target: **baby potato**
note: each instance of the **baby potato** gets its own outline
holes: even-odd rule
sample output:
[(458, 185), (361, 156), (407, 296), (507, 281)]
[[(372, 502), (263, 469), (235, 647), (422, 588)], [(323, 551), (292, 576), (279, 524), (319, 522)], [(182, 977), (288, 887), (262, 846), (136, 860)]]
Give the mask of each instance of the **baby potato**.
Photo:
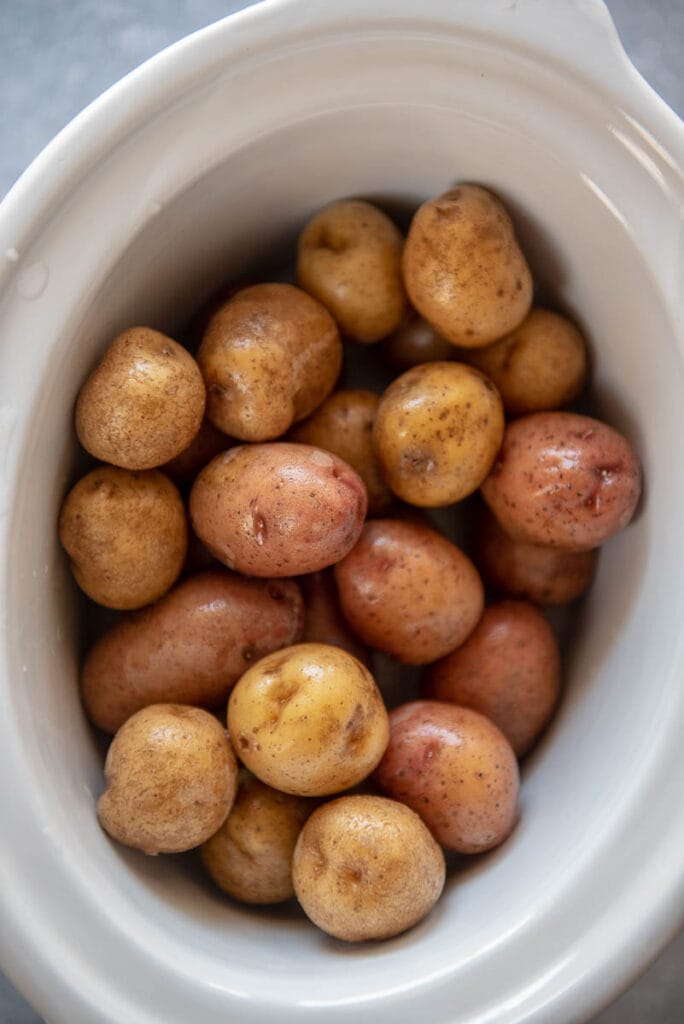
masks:
[(317, 809), (304, 825), (296, 844), (293, 863), (293, 879), (296, 895), (307, 916), (326, 933), (349, 942), (383, 939), (398, 935), (423, 919), (439, 899), (445, 883), (446, 869), (443, 853), (419, 817), (403, 804), (379, 796), (353, 795), (338, 798)]
[(213, 706), (226, 701), (231, 687), (252, 663), (270, 652), (297, 642), (303, 626), (303, 601), (295, 581), (246, 579), (221, 568), (202, 573), (179, 584), (157, 603), (119, 621), (93, 645), (85, 660), (81, 680), (83, 704), (92, 723), (112, 734), (135, 712), (149, 704), (172, 703)]
[(341, 368), (342, 349), (337, 327), (324, 306), (300, 289), (285, 283), (265, 283), (241, 289), (215, 313), (205, 331), (197, 358), (207, 389), (207, 414), (212, 423), (225, 433), (241, 440), (256, 442), (274, 439), (285, 433), (293, 423), (310, 415), (332, 390)]
[(467, 361), (486, 374), (498, 387), (507, 414), (516, 415), (561, 408), (577, 398), (585, 385), (587, 374), (587, 357), (585, 341), (577, 328), (565, 317), (545, 309), (535, 307), (514, 331), (490, 346), (470, 351)]
[(613, 428), (593, 418), (566, 412), (542, 412), (523, 417), (509, 424), (494, 468), (482, 485), (482, 495), (504, 530), (513, 538), (568, 550), (588, 550), (599, 546), (630, 523), (641, 492), (641, 477), (638, 459), (629, 442)]
[(448, 341), (440, 336), (428, 322), (411, 309), (404, 320), (394, 332), (382, 341), (383, 356), (391, 366), (401, 371), (426, 362), (443, 361), (451, 359), (457, 356), (454, 346)]
[(216, 457), (197, 477), (190, 496), (190, 514), (194, 530), (212, 554), (228, 567), (249, 575), (278, 577), (299, 575), (320, 570), (338, 561), (354, 546), (364, 521), (367, 503), (365, 486), (356, 473), (337, 456), (310, 446), (281, 442), (277, 443), (235, 447)]
[(350, 653), (365, 665), (369, 665), (369, 653), (367, 649), (351, 629), (343, 616), (333, 575), (331, 569), (303, 576), (298, 579), (304, 596), (305, 606), (305, 618), (301, 641), (327, 644), (342, 648)]
[(144, 470), (159, 467), (187, 448), (199, 430), (205, 408), (206, 395), (201, 373), (192, 356), (178, 343), (161, 333), (146, 327), (134, 327), (119, 334), (109, 346), (102, 360), (89, 376), (80, 390), (76, 404), (75, 425), (79, 440), (85, 449), (97, 459), (130, 470)]
[(549, 721), (557, 703), (560, 691), (560, 655), (554, 633), (543, 614), (530, 604), (517, 601), (505, 601), (487, 607), (479, 623), (463, 645), (428, 668), (423, 685), (423, 696), (473, 709), (488, 717), (504, 734), (519, 758), (528, 752)]
[(214, 427), (210, 420), (205, 417), (198, 432), (187, 448), (160, 468), (179, 486), (185, 485), (192, 482), (195, 477), (208, 462), (218, 454), (236, 443), (221, 431)]
[(203, 710), (179, 704), (159, 704), (147, 707), (136, 713), (119, 729), (110, 746), (105, 763), (106, 788), (98, 802), (98, 813), (101, 825), (110, 836), (123, 844), (150, 854), (182, 852), (198, 846), (218, 830), (230, 810), (236, 795), (238, 771), (235, 757), (224, 729), (214, 716)]
[(575, 600), (587, 590), (594, 576), (598, 555), (598, 549), (586, 551), (569, 551), (512, 539), (501, 528), (492, 514), (484, 508), (478, 519), (472, 558), (485, 579), (499, 594), (526, 599), (540, 605), (555, 606)]
[(283, 902), (293, 897), (292, 862), (295, 845), (302, 827), (316, 805), (315, 801), (279, 792), (249, 775), (241, 781), (235, 802), (225, 822), (213, 836), (204, 843), (201, 849), (202, 864), (217, 886), (235, 899), (251, 904), (267, 905)]
[(297, 268), (298, 283), (329, 310), (344, 334), (357, 341), (368, 343), (377, 341), (394, 330), (401, 321), (406, 309), (406, 299), (401, 273), (401, 257), (403, 238), (397, 227), (380, 209), (357, 198), (332, 203), (319, 212), (305, 227), (299, 238)]
[(470, 560), (461, 550), (434, 530), (412, 523), (393, 520), (374, 520), (366, 523), (356, 546), (334, 568), (343, 613), (353, 629), (365, 642), (407, 664), (426, 664), (443, 656), (464, 642), (479, 620), (483, 609), (483, 587), (477, 571)]
[(188, 543), (185, 508), (176, 487), (160, 471), (133, 472), (103, 465), (84, 476), (71, 490), (64, 501), (59, 518), (59, 537), (70, 560), (71, 570), (78, 585), (91, 599), (106, 607), (122, 610), (139, 608), (158, 599), (173, 585), (183, 567)]
[(390, 742), (375, 775), (381, 788), (390, 796), (405, 803), (419, 814), (438, 842), (447, 849), (464, 854), (481, 853), (498, 845), (510, 835), (518, 819), (519, 770), (515, 754), (501, 731), (487, 718), (472, 709), (435, 701), (422, 700), (404, 704), (390, 713)]
[(372, 442), (372, 428), (380, 399), (378, 395), (370, 391), (345, 389), (336, 391), (309, 418), (292, 429), (288, 437), (293, 441), (318, 447), (334, 453), (354, 469), (363, 481), (367, 489), (369, 514), (378, 515), (389, 508), (394, 499), (394, 495), (382, 477)]
[(440, 507), (459, 501), (477, 489), (490, 471), (501, 443), (504, 429), (503, 409), (497, 390), (490, 380), (477, 370), (458, 362), (434, 362), (417, 366), (398, 377), (384, 392), (377, 411), (373, 431), (373, 443), (383, 475), (394, 493), (403, 500), (422, 507)]
[(259, 779), (278, 790), (300, 796), (321, 796), (339, 792), (358, 784), (373, 771), (384, 751), (388, 741), (388, 718), (381, 695), (370, 672), (349, 653), (333, 646), (309, 643), (297, 645), (263, 658), (243, 675), (232, 691), (228, 705), (228, 730), (241, 760)]
[(455, 345), (471, 349), (487, 345), (516, 329), (530, 310), (533, 287), (531, 273), (517, 242), (511, 220), (503, 205), (492, 193), (477, 185), (463, 184), (424, 203), (414, 215), (403, 251), (404, 282), (412, 305), (433, 327), (437, 333)]

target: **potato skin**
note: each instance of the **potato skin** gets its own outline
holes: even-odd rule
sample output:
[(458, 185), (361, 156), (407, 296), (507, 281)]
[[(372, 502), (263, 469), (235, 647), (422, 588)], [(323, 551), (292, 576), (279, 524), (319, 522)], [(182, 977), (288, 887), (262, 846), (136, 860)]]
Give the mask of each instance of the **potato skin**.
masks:
[(302, 827), (316, 805), (315, 801), (279, 792), (248, 775), (240, 783), (235, 802), (226, 820), (216, 833), (204, 843), (201, 849), (202, 864), (217, 886), (235, 899), (246, 903), (264, 905), (280, 903), (293, 897), (292, 862), (295, 845)]
[(583, 336), (569, 319), (546, 309), (535, 307), (512, 333), (484, 348), (469, 351), (468, 361), (488, 376), (497, 386), (507, 414), (518, 415), (562, 408), (579, 396), (587, 379), (587, 352)]
[(342, 648), (368, 667), (370, 658), (369, 651), (353, 632), (343, 615), (332, 570), (326, 570), (297, 578), (304, 596), (305, 606), (304, 626), (301, 638), (303, 642), (321, 643)]
[(385, 939), (401, 933), (422, 920), (435, 905), (444, 887), (446, 870), (443, 853), (419, 817), (403, 804), (382, 797), (367, 795), (350, 795), (328, 802), (313, 813), (303, 828), (296, 845), (293, 863), (293, 880), (297, 897), (307, 916), (321, 929), (336, 938), (351, 942)]
[(213, 555), (230, 568), (250, 575), (276, 577), (299, 575), (320, 570), (342, 558), (356, 542), (366, 514), (367, 502), (365, 486), (356, 473), (334, 454), (309, 446), (280, 442), (276, 443), (235, 447), (216, 457), (197, 477), (190, 496), (190, 515), (194, 530)]
[(352, 655), (336, 647), (310, 643), (297, 645), (266, 656), (244, 674), (233, 689), (228, 702), (228, 729), (240, 760), (262, 781), (283, 792), (304, 796), (322, 796), (342, 791), (365, 779), (375, 768), (386, 747), (388, 738), (388, 717), (381, 695), (370, 672)]
[(568, 551), (512, 539), (502, 529), (494, 517), (485, 507), (479, 515), (472, 553), (474, 561), (487, 583), (499, 594), (526, 599), (539, 605), (554, 606), (573, 601), (586, 592), (592, 582), (598, 558), (598, 548), (587, 551)]
[(473, 710), (442, 702), (422, 700), (410, 702), (395, 709), (390, 715), (390, 742), (375, 776), (380, 786), (388, 795), (405, 803), (418, 813), (439, 843), (447, 849), (464, 854), (480, 853), (497, 846), (511, 834), (518, 817), (519, 772), (515, 754), (500, 730), (487, 718)]
[(481, 580), (470, 559), (455, 545), (433, 530), (413, 523), (391, 520), (374, 520), (366, 523), (356, 546), (334, 569), (342, 609), (345, 617), (357, 634), (368, 644), (408, 664), (426, 664), (443, 656), (464, 642), (477, 623), (482, 613), (484, 600)]
[(235, 444), (234, 440), (215, 427), (206, 417), (202, 422), (199, 430), (187, 448), (161, 467), (162, 471), (179, 486), (190, 484), (207, 463), (218, 454)]
[(274, 439), (284, 434), (293, 423), (308, 416), (330, 394), (341, 368), (342, 349), (337, 326), (324, 306), (300, 289), (285, 283), (268, 283), (250, 286), (239, 291), (215, 313), (205, 331), (197, 359), (207, 387), (207, 414), (212, 423), (225, 433), (241, 440), (255, 442)]
[(394, 493), (403, 500), (420, 507), (442, 507), (460, 500), (477, 490), (491, 469), (503, 438), (504, 420), (502, 403), (495, 387), (488, 378), (472, 367), (456, 362), (433, 362), (417, 366), (398, 377), (383, 393), (376, 415), (373, 430), (373, 443), (382, 473)]
[(641, 477), (638, 459), (629, 442), (613, 428), (596, 419), (568, 412), (543, 412), (520, 418), (507, 426), (502, 447), (492, 472), (482, 485), (482, 495), (506, 533), (517, 539), (568, 550), (587, 550), (597, 547), (629, 524), (641, 492)]
[(176, 488), (163, 473), (153, 470), (134, 472), (103, 465), (87, 474), (71, 490), (64, 501), (59, 518), (59, 538), (70, 559), (70, 566), (77, 584), (92, 600), (109, 608), (127, 610), (138, 608), (157, 600), (172, 586), (182, 569), (188, 544), (186, 515), (182, 500)]
[(233, 804), (237, 788), (237, 763), (225, 731), (217, 719), (206, 711), (180, 704), (158, 704), (144, 708), (128, 719), (114, 737), (105, 762), (106, 789), (98, 801), (98, 815), (103, 828), (117, 841), (150, 854), (182, 852), (200, 845), (220, 827)]
[(492, 193), (477, 185), (463, 184), (423, 204), (414, 215), (403, 251), (403, 272), (405, 285), (412, 304), (440, 335), (455, 345), (470, 349), (487, 345), (515, 329), (529, 312), (532, 299), (532, 276), (517, 242), (511, 220), (503, 205)]
[(427, 699), (442, 701), (473, 709), (488, 717), (504, 734), (519, 758), (528, 752), (551, 718), (560, 694), (560, 655), (553, 631), (541, 612), (530, 604), (517, 601), (505, 601), (487, 607), (478, 625), (463, 645), (427, 669), (421, 693)]
[(395, 329), (401, 321), (406, 309), (406, 299), (401, 273), (402, 235), (392, 221), (374, 205), (361, 200), (349, 199), (330, 204), (312, 218), (301, 232), (298, 247), (297, 274), (299, 285), (313, 295), (330, 311), (344, 334), (357, 341), (368, 343), (377, 341)]
[(375, 392), (350, 389), (343, 389), (335, 392), (306, 420), (296, 426), (290, 431), (289, 439), (295, 442), (307, 444), (332, 452), (341, 458), (357, 472), (367, 488), (369, 515), (380, 515), (389, 508), (394, 499), (394, 495), (382, 477), (372, 442), (372, 430), (380, 398)]
[(205, 408), (206, 392), (199, 368), (187, 350), (170, 338), (148, 327), (133, 327), (118, 335), (108, 347), (101, 361), (89, 376), (80, 390), (76, 404), (75, 425), (79, 440), (85, 449), (97, 459), (130, 470), (144, 470), (159, 467), (185, 449), (199, 430)]
[(383, 357), (389, 365), (401, 371), (426, 362), (443, 361), (458, 357), (458, 353), (450, 342), (440, 336), (428, 322), (411, 309), (398, 328), (382, 342)]
[(266, 580), (246, 579), (221, 568), (202, 573), (179, 584), (157, 603), (118, 622), (93, 645), (84, 662), (81, 679), (82, 697), (89, 719), (101, 729), (112, 734), (135, 712), (151, 703), (178, 703), (213, 707), (226, 701), (231, 687), (252, 663), (268, 653), (298, 641), (303, 623), (303, 600), (293, 580)]

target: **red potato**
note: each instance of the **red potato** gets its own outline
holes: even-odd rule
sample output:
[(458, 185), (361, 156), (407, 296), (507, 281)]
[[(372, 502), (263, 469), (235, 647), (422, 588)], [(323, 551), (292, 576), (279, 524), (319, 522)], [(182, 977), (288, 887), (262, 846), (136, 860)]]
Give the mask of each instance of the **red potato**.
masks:
[(150, 704), (169, 703), (214, 706), (227, 699), (230, 689), (251, 664), (265, 655), (299, 640), (303, 624), (303, 602), (298, 586), (291, 580), (258, 580), (242, 578), (221, 568), (197, 575), (180, 584), (157, 603), (123, 619), (95, 643), (85, 660), (81, 680), (83, 701), (90, 720), (105, 732), (114, 733), (133, 713)]
[(342, 648), (350, 653), (365, 665), (369, 665), (369, 651), (354, 633), (343, 616), (332, 571), (327, 570), (300, 577), (298, 581), (303, 592), (305, 603), (305, 617), (302, 642), (322, 643)]
[(515, 755), (509, 743), (497, 727), (484, 716), (470, 709), (440, 702), (423, 700), (404, 704), (390, 713), (390, 742), (376, 772), (377, 782), (388, 795), (406, 804), (419, 815), (442, 846), (455, 852), (469, 854), (484, 852), (500, 844), (511, 834), (518, 817), (519, 771)]
[(630, 443), (613, 428), (593, 418), (566, 412), (543, 412), (520, 418), (507, 426), (500, 453), (492, 471), (481, 487), (482, 495), (504, 530), (516, 539), (568, 550), (587, 550), (597, 547), (629, 524), (640, 496), (641, 477), (638, 459)]
[(486, 608), (480, 621), (466, 642), (427, 670), (422, 690), (423, 697), (474, 709), (487, 717), (504, 733), (519, 758), (528, 751), (547, 724), (556, 706), (560, 692), (560, 653), (553, 631), (544, 616), (532, 605), (517, 601), (505, 601)]
[(230, 568), (249, 575), (278, 577), (300, 575), (320, 570), (340, 560), (355, 545), (367, 511), (366, 489), (358, 475), (344, 462), (333, 454), (310, 446), (281, 442), (235, 447), (216, 457), (197, 477), (190, 496), (190, 515), (194, 530), (213, 555)]
[(568, 551), (512, 539), (504, 531), (490, 512), (484, 506), (479, 517), (473, 548), (473, 559), (485, 580), (498, 594), (526, 599), (540, 605), (553, 606), (573, 601), (585, 593), (592, 581), (598, 558), (598, 550), (582, 551)]
[(462, 644), (477, 623), (483, 608), (483, 588), (479, 575), (471, 562), (460, 549), (433, 530), (411, 523), (392, 520), (374, 520), (366, 523), (356, 546), (334, 569), (343, 613), (356, 633), (367, 643), (407, 664), (428, 664)]

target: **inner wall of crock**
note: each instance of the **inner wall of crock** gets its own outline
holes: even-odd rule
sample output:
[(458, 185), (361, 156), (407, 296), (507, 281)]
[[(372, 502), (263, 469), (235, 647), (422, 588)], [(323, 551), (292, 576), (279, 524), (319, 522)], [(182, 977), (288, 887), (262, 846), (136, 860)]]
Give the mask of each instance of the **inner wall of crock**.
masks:
[[(217, 980), (224, 969), (265, 969), (291, 979), (316, 973), (339, 986), (339, 959), (351, 956), (359, 973), (378, 958), (419, 969), (435, 929), (445, 941), (430, 945), (430, 969), (449, 969), (521, 930), (563, 884), (570, 884), (588, 844), (601, 836), (609, 810), (619, 811), (641, 757), (646, 758), (670, 694), (677, 602), (663, 603), (663, 584), (672, 557), (658, 540), (672, 532), (677, 515), (663, 497), (668, 486), (667, 438), (684, 435), (680, 364), (662, 298), (627, 229), (576, 164), (563, 159), (533, 136), (521, 137), (502, 120), (473, 117), (455, 107), (380, 105), (330, 111), (266, 135), (237, 151), (180, 194), (150, 208), (148, 218), (96, 294), (85, 295), (84, 314), (71, 343), (47, 377), (26, 454), (54, 450), (55, 477), (24, 477), (15, 510), (11, 581), (17, 615), (11, 652), (23, 691), (17, 695), (17, 713), (35, 779), (53, 795), (61, 839), (113, 886), (126, 906), (211, 965)], [(131, 324), (149, 324), (175, 335), (200, 300), (226, 279), (282, 263), (291, 253), (297, 230), (314, 210), (336, 197), (362, 194), (404, 210), (461, 180), (479, 181), (496, 189), (511, 208), (542, 291), (577, 318), (588, 334), (595, 363), (594, 392), (597, 408), (634, 441), (646, 465), (646, 497), (635, 524), (602, 553), (598, 577), (568, 653), (565, 700), (555, 724), (525, 771), (521, 826), (504, 848), (455, 874), (436, 912), (413, 933), (361, 953), (335, 945), (290, 912), (251, 911), (222, 898), (172, 857), (149, 859), (111, 844), (96, 825), (93, 796), (101, 789), (101, 755), (81, 715), (77, 692), (78, 617), (76, 599), (56, 543), (55, 520), (63, 489), (78, 460), (70, 423), (77, 388), (113, 334)], [(659, 357), (644, 358), (644, 338), (652, 339)]]

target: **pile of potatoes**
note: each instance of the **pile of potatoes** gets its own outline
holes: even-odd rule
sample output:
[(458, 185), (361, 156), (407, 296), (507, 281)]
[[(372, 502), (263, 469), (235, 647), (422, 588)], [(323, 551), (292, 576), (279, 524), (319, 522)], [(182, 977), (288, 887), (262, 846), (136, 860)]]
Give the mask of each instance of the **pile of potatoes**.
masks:
[[(200, 861), (220, 890), (245, 903), (270, 904), (295, 897), (322, 930), (347, 941), (386, 938), (411, 927), (431, 910), (446, 883), (445, 850), (468, 855), (490, 850), (511, 835), (519, 815), (519, 759), (530, 751), (558, 707), (562, 659), (544, 608), (576, 600), (590, 585), (599, 547), (632, 519), (640, 494), (640, 466), (629, 441), (603, 422), (565, 409), (586, 388), (587, 354), (583, 336), (565, 316), (533, 305), (533, 279), (503, 204), (482, 186), (463, 184), (421, 205), (405, 238), (383, 211), (359, 199), (337, 201), (315, 215), (299, 236), (296, 285), (275, 282), (230, 286), (198, 312), (188, 335), (197, 352), (148, 327), (132, 327), (113, 340), (77, 395), (75, 423), (79, 441), (99, 463), (72, 487), (61, 508), (59, 531), (76, 583), (94, 603), (124, 613), (94, 641), (82, 665), (81, 694), (88, 718), (111, 739), (97, 814), (108, 835), (149, 855), (200, 849)], [(382, 393), (337, 386), (353, 348), (398, 373)], [(390, 709), (373, 673), (376, 651), (390, 667), (422, 666), (421, 684)], [(428, 510), (460, 504), (471, 524), (469, 555), (435, 527)]]

